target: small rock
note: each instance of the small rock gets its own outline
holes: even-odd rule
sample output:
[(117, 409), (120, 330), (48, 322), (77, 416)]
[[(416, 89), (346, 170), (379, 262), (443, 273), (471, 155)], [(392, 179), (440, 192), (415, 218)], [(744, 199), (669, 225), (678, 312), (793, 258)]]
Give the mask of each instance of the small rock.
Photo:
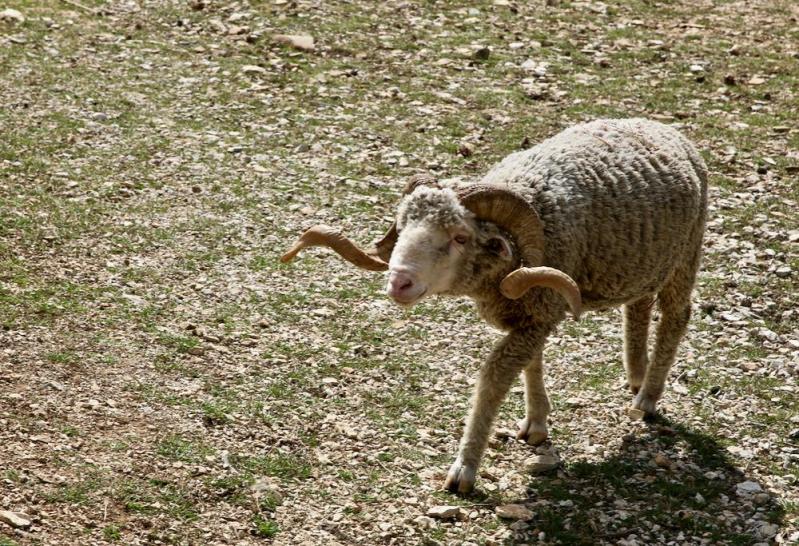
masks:
[(462, 143), (459, 148), (458, 152), (461, 156), (466, 157), (471, 157), (474, 153), (475, 149), (473, 145), (469, 143)]
[(765, 79), (761, 77), (756, 76), (751, 78), (748, 82), (749, 85), (761, 85), (767, 81)]
[(197, 345), (199, 346), (190, 347), (187, 351), (188, 354), (195, 356), (201, 356), (205, 354), (205, 348), (201, 346)]
[(731, 86), (735, 86), (737, 83), (735, 76), (731, 74), (727, 74), (724, 78), (724, 84)]
[(24, 513), (0, 510), (0, 521), (1, 521), (15, 528), (25, 528), (30, 527), (31, 523), (32, 523), (28, 516)]
[(778, 277), (783, 278), (787, 278), (791, 276), (792, 271), (791, 267), (787, 266), (781, 266), (775, 270), (775, 275)]
[(739, 496), (743, 496), (750, 495), (756, 493), (760, 493), (762, 490), (761, 486), (757, 483), (752, 481), (744, 481), (736, 484), (736, 491)]
[(790, 439), (797, 440), (799, 439), (799, 428), (792, 430), (788, 435)]
[(646, 415), (644, 411), (636, 408), (628, 408), (627, 413), (628, 417), (633, 420), (643, 420)]
[(770, 497), (768, 493), (758, 493), (754, 495), (753, 500), (756, 505), (764, 505), (768, 503), (770, 499)]
[(765, 328), (761, 328), (757, 330), (757, 337), (771, 342), (775, 342), (779, 341), (779, 335), (771, 330)]
[(519, 504), (508, 504), (495, 507), (497, 516), (501, 518), (525, 521), (532, 519), (534, 515), (532, 512), (523, 505)]
[(690, 65), (689, 70), (694, 73), (699, 73), (704, 71), (704, 67), (701, 65), (697, 64), (694, 64)]
[(267, 71), (263, 68), (259, 66), (255, 65), (244, 65), (241, 69), (242, 74), (265, 74)]
[(490, 48), (484, 47), (474, 51), (473, 58), (477, 60), (488, 60), (490, 56), (491, 52)]
[(763, 522), (757, 530), (758, 537), (762, 538), (767, 539), (775, 536), (779, 530), (779, 525), (772, 523), (767, 523)]
[(426, 516), (444, 520), (455, 519), (462, 516), (462, 509), (457, 506), (440, 505), (432, 507), (427, 511)]
[(425, 529), (429, 529), (434, 528), (436, 524), (434, 519), (428, 516), (421, 515), (414, 519), (414, 520), (421, 528)]
[(666, 455), (660, 452), (656, 454), (654, 461), (657, 466), (663, 468), (667, 468), (665, 469), (671, 468), (672, 464), (670, 460), (666, 456)]
[(0, 11), (0, 20), (6, 21), (14, 23), (25, 23), (25, 18), (21, 12), (14, 9), (8, 8)]
[(703, 505), (707, 502), (706, 501), (704, 497), (699, 493), (698, 492), (695, 496), (695, 500), (698, 504)]
[(535, 455), (525, 460), (524, 465), (527, 472), (534, 474), (543, 473), (558, 468), (561, 463), (560, 458), (556, 455), (542, 455)]
[(272, 37), (274, 41), (294, 48), (303, 51), (313, 51), (315, 48), (314, 38), (309, 35), (276, 35)]

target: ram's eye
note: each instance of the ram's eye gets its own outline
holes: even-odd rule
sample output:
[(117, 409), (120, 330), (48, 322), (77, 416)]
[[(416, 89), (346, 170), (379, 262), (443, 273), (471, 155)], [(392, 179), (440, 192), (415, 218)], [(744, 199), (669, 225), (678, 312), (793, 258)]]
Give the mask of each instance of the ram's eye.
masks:
[(454, 236), (454, 241), (459, 244), (464, 245), (468, 240), (468, 235), (458, 234)]

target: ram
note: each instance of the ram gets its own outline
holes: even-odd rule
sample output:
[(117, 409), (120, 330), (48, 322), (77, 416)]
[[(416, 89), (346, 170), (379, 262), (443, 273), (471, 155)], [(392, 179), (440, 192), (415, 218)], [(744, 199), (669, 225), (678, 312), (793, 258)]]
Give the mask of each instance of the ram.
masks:
[[(496, 346), (481, 369), (457, 457), (444, 484), (451, 492), (470, 492), (499, 407), (515, 378), (524, 372), (526, 415), (519, 423), (519, 437), (534, 445), (547, 439), (547, 419), (550, 409), (543, 378), (542, 355), (546, 338), (569, 311), (577, 318), (581, 311), (623, 306), (624, 360), (628, 384), (634, 395), (632, 408), (653, 414), (691, 313), (690, 299), (700, 259), (707, 205), (707, 169), (693, 145), (673, 128), (644, 119), (602, 120), (574, 126), (528, 150), (509, 155), (475, 183), (439, 183), (430, 177), (414, 177), (405, 189), (394, 224), (373, 250), (365, 251), (330, 227), (314, 226), (281, 259), (288, 262), (307, 246), (328, 246), (357, 267), (388, 272), (387, 294), (401, 305), (410, 306), (433, 294), (468, 296), (476, 302), (481, 317), (508, 333)], [(655, 300), (661, 312), (651, 357), (647, 352), (650, 317)]]

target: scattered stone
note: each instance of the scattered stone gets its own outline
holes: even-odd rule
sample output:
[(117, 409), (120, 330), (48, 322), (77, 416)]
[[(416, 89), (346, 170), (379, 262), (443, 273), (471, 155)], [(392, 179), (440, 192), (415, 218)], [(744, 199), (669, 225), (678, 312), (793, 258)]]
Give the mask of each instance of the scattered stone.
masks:
[(775, 270), (775, 275), (778, 277), (783, 278), (787, 278), (791, 276), (792, 271), (791, 267), (787, 266), (781, 266)]
[(779, 526), (777, 524), (764, 522), (757, 528), (757, 534), (760, 538), (767, 539), (775, 536), (779, 530)]
[(484, 61), (489, 59), (491, 52), (490, 48), (486, 47), (482, 47), (474, 52), (473, 57), (474, 59)]
[(555, 469), (559, 467), (561, 463), (560, 458), (556, 455), (543, 455), (539, 454), (530, 457), (524, 461), (524, 466), (528, 473), (537, 474), (547, 472)]
[(241, 72), (248, 75), (257, 74), (266, 74), (266, 69), (256, 65), (245, 65), (241, 68)]
[(693, 73), (699, 73), (704, 71), (704, 67), (701, 65), (697, 64), (694, 64), (690, 65), (689, 70)]
[(749, 85), (761, 85), (767, 81), (765, 79), (761, 77), (756, 76), (751, 78), (748, 82)]
[(26, 514), (18, 512), (0, 510), (0, 520), (14, 528), (20, 528), (22, 529), (30, 527), (32, 522)]
[(203, 346), (197, 345), (199, 346), (190, 347), (187, 351), (188, 354), (195, 356), (201, 356), (205, 354), (205, 349)]
[(440, 505), (432, 507), (427, 511), (426, 515), (433, 518), (444, 520), (454, 519), (462, 517), (462, 509), (458, 506)]
[(277, 43), (283, 44), (302, 51), (311, 51), (315, 50), (315, 45), (314, 38), (309, 35), (274, 35), (273, 40)]
[(462, 143), (459, 148), (458, 152), (461, 156), (466, 157), (471, 157), (474, 153), (475, 149), (473, 145), (469, 143)]
[(736, 484), (736, 491), (739, 496), (744, 496), (753, 494), (758, 493), (762, 491), (762, 487), (758, 483), (751, 481), (744, 481)]
[(699, 493), (698, 492), (695, 496), (695, 501), (697, 504), (704, 505), (706, 502), (705, 498)]
[(771, 342), (775, 342), (779, 341), (779, 335), (771, 330), (765, 328), (761, 328), (757, 330), (757, 337)]
[(534, 515), (532, 511), (531, 511), (523, 505), (519, 504), (509, 504), (496, 507), (495, 511), (498, 517), (505, 519), (509, 519), (525, 521), (532, 519)]
[(15, 9), (8, 8), (0, 11), (0, 20), (9, 22), (14, 23), (20, 23), (20, 24), (25, 22), (25, 18), (21, 12)]
[(667, 469), (671, 468), (672, 464), (666, 455), (660, 452), (656, 454), (654, 461), (657, 466), (663, 468)]
[(770, 499), (770, 497), (768, 493), (758, 493), (754, 495), (753, 500), (756, 505), (764, 505), (768, 503)]
[(628, 408), (627, 413), (628, 417), (633, 420), (643, 420), (646, 414), (644, 411), (636, 408)]
[(250, 487), (256, 497), (267, 497), (276, 504), (281, 504), (283, 500), (283, 496), (277, 483), (273, 480), (269, 478), (262, 478), (255, 481)]

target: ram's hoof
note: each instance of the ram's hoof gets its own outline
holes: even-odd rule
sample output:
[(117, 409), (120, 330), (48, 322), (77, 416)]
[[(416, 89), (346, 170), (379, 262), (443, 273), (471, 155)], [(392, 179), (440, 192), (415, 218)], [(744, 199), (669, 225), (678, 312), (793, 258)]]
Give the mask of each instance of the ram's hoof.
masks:
[(656, 406), (658, 398), (647, 395), (644, 389), (637, 393), (634, 399), (631, 408), (642, 411), (648, 416), (654, 416), (656, 413)]
[(474, 487), (476, 476), (476, 468), (462, 463), (460, 457), (451, 466), (444, 484), (444, 489), (454, 493), (465, 495), (471, 493)]
[(531, 421), (529, 417), (518, 421), (519, 430), (517, 433), (517, 439), (525, 441), (530, 445), (536, 446), (544, 442), (548, 437), (548, 432), (546, 424), (538, 423)]

